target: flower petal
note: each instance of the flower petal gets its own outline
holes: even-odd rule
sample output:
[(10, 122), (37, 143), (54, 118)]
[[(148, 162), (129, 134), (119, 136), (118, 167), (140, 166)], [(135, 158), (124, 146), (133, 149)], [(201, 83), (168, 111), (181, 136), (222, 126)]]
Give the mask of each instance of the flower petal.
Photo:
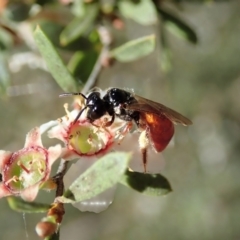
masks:
[(9, 191), (2, 182), (1, 184), (0, 182), (0, 198), (5, 197), (11, 195), (13, 194), (10, 192)]
[(0, 173), (2, 173), (2, 171), (4, 167), (4, 166), (10, 158), (11, 157), (13, 153), (8, 151), (0, 150)]
[(74, 152), (74, 151), (67, 149), (69, 148), (64, 148), (63, 147), (62, 152), (61, 158), (62, 158), (67, 161), (74, 160), (80, 157), (79, 156), (79, 155)]
[(52, 128), (48, 131), (48, 137), (51, 138), (56, 138), (64, 142), (65, 142), (65, 139), (67, 135), (65, 127), (64, 128), (63, 124), (59, 124), (59, 125)]
[(23, 200), (31, 202), (32, 201), (35, 199), (38, 193), (39, 189), (39, 184), (36, 184), (27, 188), (22, 191), (21, 192), (20, 194)]
[(34, 128), (27, 134), (25, 142), (25, 147), (24, 145), (25, 149), (27, 147), (38, 146), (43, 147), (41, 138), (41, 134), (39, 129), (40, 128), (36, 127)]
[(42, 134), (48, 130), (48, 129), (53, 127), (59, 124), (59, 121), (55, 120), (55, 121), (52, 120), (48, 122), (43, 124), (39, 127), (40, 131), (41, 135)]
[(50, 168), (51, 166), (54, 162), (54, 161), (58, 159), (58, 158), (61, 154), (62, 152), (62, 148), (60, 144), (57, 145), (52, 147), (51, 146), (48, 150), (48, 163)]

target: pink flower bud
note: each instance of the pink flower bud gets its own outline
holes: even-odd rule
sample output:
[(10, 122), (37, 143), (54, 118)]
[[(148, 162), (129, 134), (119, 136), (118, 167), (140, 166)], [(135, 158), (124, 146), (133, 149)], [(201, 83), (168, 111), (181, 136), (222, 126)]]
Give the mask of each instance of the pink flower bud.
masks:
[(35, 229), (39, 237), (44, 238), (45, 238), (54, 234), (57, 228), (57, 224), (52, 222), (39, 222), (36, 227), (36, 229)]

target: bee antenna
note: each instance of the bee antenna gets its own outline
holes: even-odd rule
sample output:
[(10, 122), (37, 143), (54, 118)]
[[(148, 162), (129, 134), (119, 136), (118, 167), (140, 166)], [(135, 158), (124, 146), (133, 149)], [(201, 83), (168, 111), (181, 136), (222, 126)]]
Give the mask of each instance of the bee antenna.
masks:
[(86, 110), (88, 106), (85, 107), (79, 112), (74, 121), (74, 125), (80, 117), (81, 115), (84, 111), (85, 110)]
[(63, 93), (58, 96), (60, 97), (66, 97), (76, 95), (80, 95), (85, 99), (87, 100), (87, 98), (84, 94), (80, 93)]

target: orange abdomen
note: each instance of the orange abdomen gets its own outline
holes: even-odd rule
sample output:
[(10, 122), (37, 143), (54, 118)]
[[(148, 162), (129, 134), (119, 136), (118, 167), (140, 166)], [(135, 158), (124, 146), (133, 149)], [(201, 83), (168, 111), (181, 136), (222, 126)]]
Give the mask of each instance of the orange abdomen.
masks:
[(170, 120), (166, 117), (164, 115), (160, 116), (150, 113), (141, 113), (141, 120), (145, 121), (148, 137), (152, 145), (157, 152), (161, 152), (162, 151), (166, 148), (172, 137), (174, 133), (174, 125), (171, 120)]

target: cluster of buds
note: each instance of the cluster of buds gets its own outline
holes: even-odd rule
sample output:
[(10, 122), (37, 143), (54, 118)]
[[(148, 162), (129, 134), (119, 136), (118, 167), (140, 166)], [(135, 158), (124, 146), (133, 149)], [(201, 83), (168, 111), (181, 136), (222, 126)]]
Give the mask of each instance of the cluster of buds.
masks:
[[(40, 188), (46, 188), (50, 189), (54, 186), (48, 183), (53, 183), (50, 178), (51, 168), (52, 164), (58, 159), (63, 159), (67, 161), (85, 156), (89, 157), (104, 154), (110, 150), (116, 140), (120, 138), (122, 129), (125, 129), (126, 121), (116, 120), (110, 127), (104, 127), (106, 121), (109, 121), (108, 116), (104, 116), (96, 121), (92, 124), (87, 119), (85, 110), (79, 119), (75, 121), (76, 117), (79, 112), (79, 108), (69, 112), (66, 104), (65, 106), (66, 116), (60, 118), (52, 128), (48, 132), (48, 136), (51, 138), (56, 138), (60, 140), (64, 143), (62, 147), (60, 144), (47, 149), (43, 146), (41, 138), (42, 131), (42, 127), (37, 127), (33, 129), (27, 134), (24, 148), (15, 152), (0, 151), (0, 172), (2, 176), (2, 180), (0, 184), (0, 198), (8, 195), (20, 196), (27, 201), (33, 201), (37, 195)], [(81, 108), (85, 106), (80, 106)]]

